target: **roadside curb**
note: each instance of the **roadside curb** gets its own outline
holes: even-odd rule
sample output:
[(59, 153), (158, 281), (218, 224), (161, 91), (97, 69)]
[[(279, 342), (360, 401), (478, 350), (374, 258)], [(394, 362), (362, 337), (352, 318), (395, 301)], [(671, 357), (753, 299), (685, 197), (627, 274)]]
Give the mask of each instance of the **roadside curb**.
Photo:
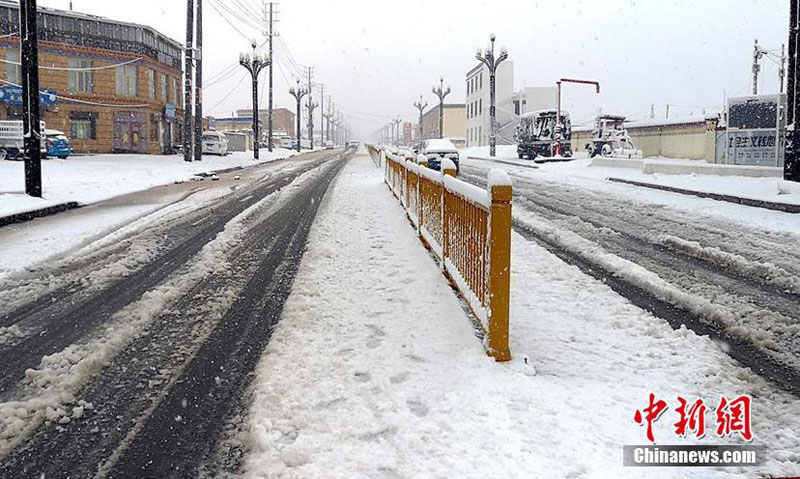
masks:
[(62, 212), (78, 208), (83, 206), (77, 202), (73, 201), (33, 210), (14, 214), (2, 217), (0, 217), (0, 227), (30, 221), (37, 218), (53, 215)]
[(538, 166), (532, 165), (526, 165), (509, 161), (502, 160), (498, 159), (491, 159), (482, 157), (472, 156), (467, 156), (467, 159), (477, 160), (482, 161), (500, 163), (518, 167), (534, 169), (538, 169)]
[(670, 192), (734, 203), (748, 206), (761, 208), (790, 213), (800, 213), (800, 205), (767, 201), (745, 198), (729, 195), (714, 193), (703, 192), (655, 184), (617, 178), (609, 177), (607, 181)]

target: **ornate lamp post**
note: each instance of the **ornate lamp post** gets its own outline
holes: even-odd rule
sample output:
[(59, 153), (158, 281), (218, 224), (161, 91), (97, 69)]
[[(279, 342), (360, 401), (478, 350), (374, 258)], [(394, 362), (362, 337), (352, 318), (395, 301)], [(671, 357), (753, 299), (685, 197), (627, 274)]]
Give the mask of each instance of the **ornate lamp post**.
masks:
[(495, 57), (494, 48), (495, 36), (492, 32), (490, 35), (490, 46), (488, 46), (483, 54), (479, 48), (476, 53), (476, 59), (482, 62), (489, 69), (490, 89), (490, 136), (489, 134), (490, 157), (494, 157), (496, 153), (496, 137), (497, 133), (496, 112), (495, 103), (496, 105), (495, 92), (496, 82), (495, 78), (497, 69), (501, 62), (507, 59), (508, 55), (505, 47), (501, 48), (499, 56)]
[(300, 87), (299, 79), (298, 78), (296, 88), (290, 88), (289, 92), (296, 100), (296, 147), (298, 152), (300, 152), (301, 124), (301, 100), (308, 92), (308, 90)]
[(449, 86), (444, 86), (442, 77), (440, 77), (440, 84), (438, 88), (434, 86), (431, 91), (439, 98), (439, 139), (443, 138), (443, 115), (444, 99), (451, 91)]
[(254, 40), (251, 44), (253, 51), (250, 57), (245, 53), (241, 53), (239, 63), (247, 69), (250, 73), (252, 78), (253, 94), (253, 123), (254, 145), (254, 159), (258, 159), (260, 142), (259, 131), (258, 106), (258, 76), (262, 69), (266, 68), (270, 63), (270, 59), (265, 57), (259, 56), (256, 52), (257, 43)]
[(427, 102), (424, 102), (421, 94), (418, 102), (414, 102), (413, 106), (419, 110), (419, 136), (418, 140), (420, 143), (423, 139), (423, 127), (422, 129), (423, 113), (424, 109), (428, 106)]

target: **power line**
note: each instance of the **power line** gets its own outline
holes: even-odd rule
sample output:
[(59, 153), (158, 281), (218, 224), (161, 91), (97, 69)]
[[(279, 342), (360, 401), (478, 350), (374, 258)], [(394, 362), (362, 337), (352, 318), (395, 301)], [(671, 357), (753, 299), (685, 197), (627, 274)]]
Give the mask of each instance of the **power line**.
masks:
[(220, 10), (216, 5), (214, 0), (210, 0), (209, 3), (214, 10), (220, 15), (220, 17), (240, 35), (249, 41), (251, 37), (247, 35), (237, 28)]
[[(109, 69), (127, 65), (137, 62), (143, 59), (143, 57), (138, 57), (138, 58), (121, 63), (116, 64), (97, 67), (77, 68), (51, 67), (39, 65), (38, 69), (45, 70), (68, 71), (95, 71)], [(20, 62), (12, 61), (4, 59), (0, 59), (0, 63), (12, 64), (18, 66), (22, 64)]]
[[(45, 90), (39, 89), (40, 94), (44, 94), (63, 100), (83, 104), (95, 106), (117, 108), (133, 108), (131, 109), (148, 107), (151, 105), (145, 104), (134, 105), (114, 104), (107, 104), (88, 101), (75, 98), (62, 96)], [(22, 88), (21, 85), (1, 79), (0, 80), (4, 84)]]
[(247, 72), (243, 72), (243, 74), (240, 80), (235, 87), (231, 89), (231, 91), (216, 104), (209, 109), (210, 112), (214, 112), (215, 107), (216, 108), (231, 96), (247, 77)]

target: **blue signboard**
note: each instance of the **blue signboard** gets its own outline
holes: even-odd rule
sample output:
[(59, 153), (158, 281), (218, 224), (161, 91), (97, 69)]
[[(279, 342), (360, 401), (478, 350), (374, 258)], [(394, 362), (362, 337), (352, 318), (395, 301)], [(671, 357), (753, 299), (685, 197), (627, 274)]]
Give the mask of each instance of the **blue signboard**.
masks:
[[(22, 105), (22, 89), (20, 86), (10, 85), (0, 86), (0, 103), (17, 106)], [(56, 91), (44, 90), (40, 90), (40, 106), (47, 107), (57, 103), (58, 100)]]
[(171, 119), (175, 118), (176, 110), (176, 105), (171, 103), (167, 103), (165, 107), (165, 115), (166, 117)]

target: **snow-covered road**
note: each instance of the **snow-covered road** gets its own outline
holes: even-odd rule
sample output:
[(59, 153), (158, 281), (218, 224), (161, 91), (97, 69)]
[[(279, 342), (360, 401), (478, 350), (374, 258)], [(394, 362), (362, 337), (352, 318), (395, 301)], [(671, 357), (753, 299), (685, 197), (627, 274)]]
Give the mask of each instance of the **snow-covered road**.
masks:
[[(381, 173), (365, 155), (348, 163), (331, 188), (309, 237), (309, 244), (281, 319), (259, 365), (248, 417), (249, 433), (236, 441), (248, 450), (244, 470), (246, 478), (521, 478), (698, 478), (731, 479), (762, 474), (791, 475), (800, 469), (800, 401), (734, 362), (715, 342), (684, 328), (673, 330), (666, 322), (633, 305), (602, 282), (589, 277), (518, 233), (513, 235), (510, 341), (514, 360), (497, 364), (486, 356), (470, 320), (431, 255), (424, 249), (401, 207), (382, 181)], [(678, 395), (711, 400), (723, 395), (753, 394), (756, 442), (768, 446), (768, 465), (757, 469), (639, 469), (622, 467), (622, 445), (645, 442), (643, 430), (633, 420), (634, 411), (644, 406), (650, 392), (673, 402)], [(676, 438), (672, 429), (674, 410), (655, 426), (659, 444), (693, 444), (693, 440)], [(704, 444), (720, 443), (710, 436)]]
[[(223, 176), (217, 183), (172, 185), (170, 193), (156, 192), (158, 198), (179, 198), (63, 257), (5, 277), (0, 292), (0, 365), (0, 477), (56, 477), (68, 470), (72, 477), (90, 477), (99, 470), (108, 477), (195, 477), (198, 470), (225, 467), (215, 451), (227, 421), (238, 412), (250, 373), (269, 337), (270, 327), (278, 317), (303, 251), (306, 235), (328, 185), (344, 163), (342, 151), (315, 153)], [(48, 228), (56, 218), (29, 223), (29, 228)], [(69, 213), (95, 215), (90, 209)]]
[[(717, 202), (689, 197), (667, 207), (661, 198), (669, 193), (644, 194), (609, 184), (607, 192), (600, 184), (589, 187), (553, 177), (501, 165), (509, 170), (515, 182), (514, 226), (522, 233), (570, 257), (568, 261), (602, 271), (597, 277), (608, 276), (631, 292), (630, 296), (646, 294), (652, 298), (651, 305), (642, 305), (655, 312), (665, 304), (679, 309), (673, 319), (678, 327), (682, 322), (704, 334), (715, 333), (715, 337), (730, 343), (735, 357), (800, 395), (800, 265), (799, 237), (790, 225), (800, 220), (797, 215), (771, 211), (762, 213), (774, 219), (772, 227), (748, 224), (748, 218), (758, 213), (752, 207), (721, 204), (722, 216), (707, 211)], [(482, 185), (491, 162), (468, 162), (463, 168), (463, 178)], [(783, 221), (789, 225), (785, 230), (778, 227)]]

